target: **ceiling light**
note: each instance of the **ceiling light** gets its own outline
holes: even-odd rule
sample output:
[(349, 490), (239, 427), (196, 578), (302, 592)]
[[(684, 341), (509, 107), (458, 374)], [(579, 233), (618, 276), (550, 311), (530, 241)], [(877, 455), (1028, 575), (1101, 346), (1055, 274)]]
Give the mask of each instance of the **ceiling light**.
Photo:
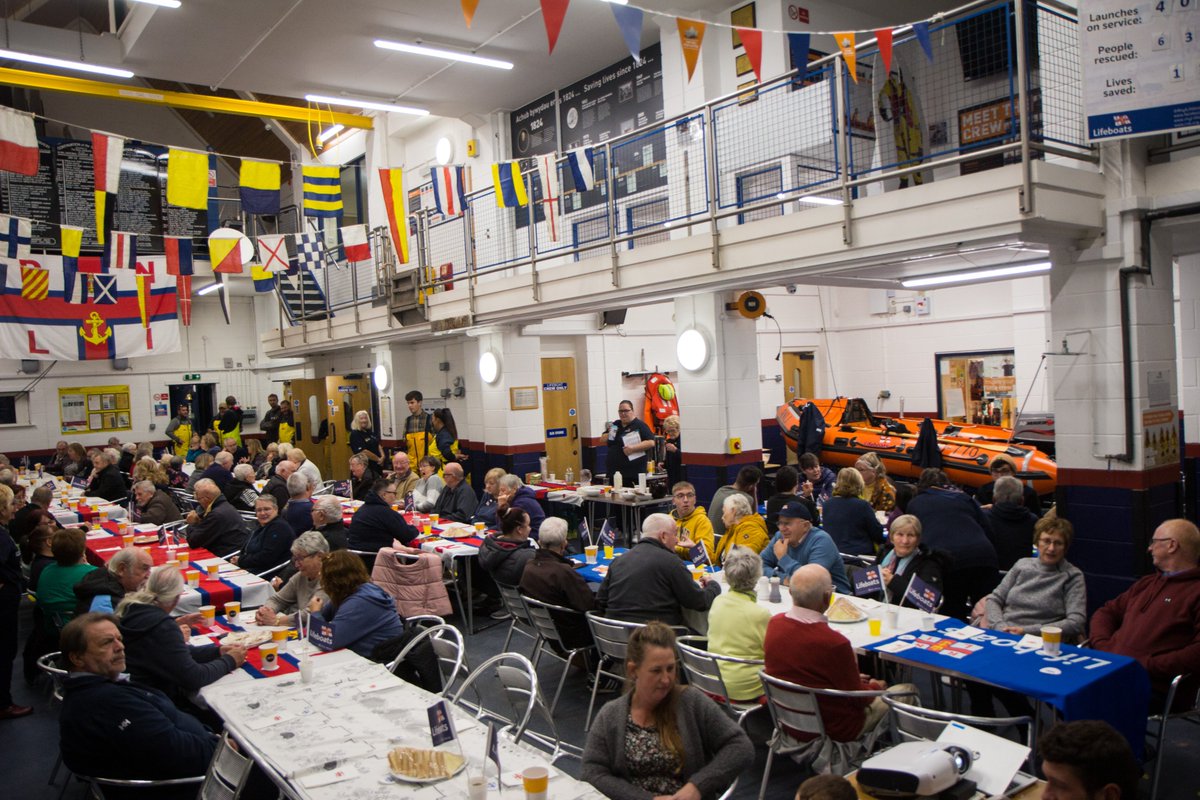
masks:
[(347, 106), (372, 110), (394, 112), (422, 116), (429, 115), (429, 111), (425, 109), (341, 97), (336, 97), (313, 94), (309, 94), (304, 97), (310, 102)]
[(90, 64), (82, 61), (74, 61), (23, 53), (4, 49), (0, 49), (0, 59), (7, 59), (104, 75), (123, 78), (130, 78), (134, 76), (133, 71)]
[(838, 199), (818, 196), (814, 195), (806, 195), (795, 198), (797, 201), (815, 205), (826, 205), (831, 206), (842, 205), (842, 201)]
[(493, 384), (498, 380), (500, 373), (500, 364), (498, 355), (490, 350), (481, 353), (478, 363), (478, 368), (481, 379), (486, 383)]
[(403, 52), (411, 54), (428, 56), (467, 63), (499, 69), (510, 70), (515, 66), (511, 62), (478, 56), (470, 53), (423, 45), (418, 45), (395, 42), (384, 40), (375, 40), (374, 45), (379, 48)]
[(695, 328), (689, 328), (680, 334), (677, 340), (677, 357), (679, 365), (685, 370), (693, 372), (701, 370), (706, 364), (709, 358), (710, 350), (708, 340), (702, 332)]
[(387, 368), (384, 364), (377, 364), (373, 372), (373, 382), (376, 388), (380, 391), (386, 391), (389, 385), (389, 376)]
[(1051, 268), (1051, 262), (1044, 261), (979, 270), (939, 274), (917, 278), (901, 280), (901, 285), (907, 288), (917, 288), (957, 283), (982, 281), (1006, 277), (1011, 277), (1049, 272)]
[(225, 286), (222, 282), (209, 284), (197, 290), (196, 294), (201, 296), (209, 294), (219, 290), (223, 290)]
[(602, 0), (602, 2), (607, 2), (611, 4), (618, 5), (627, 5), (629, 0)]
[(344, 130), (344, 125), (338, 123), (328, 128), (319, 134), (316, 141), (321, 144), (339, 134)]
[(180, 0), (131, 0), (135, 2), (169, 8), (179, 8), (181, 4)]

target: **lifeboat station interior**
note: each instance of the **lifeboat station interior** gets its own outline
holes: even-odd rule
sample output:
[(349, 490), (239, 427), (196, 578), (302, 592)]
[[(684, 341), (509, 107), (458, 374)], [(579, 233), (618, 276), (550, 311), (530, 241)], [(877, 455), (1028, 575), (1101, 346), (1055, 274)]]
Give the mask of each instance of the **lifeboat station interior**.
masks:
[[(219, 0), (72, 2), (14, 0), (5, 6), (0, 104), (32, 115), (53, 191), (38, 193), (39, 177), (0, 175), (0, 213), (34, 220), (27, 266), (49, 268), (49, 295), (65, 288), (58, 268), (96, 244), (91, 143), (107, 135), (125, 139), (114, 230), (138, 232), (135, 260), (178, 287), (171, 331), (130, 349), (120, 327), (72, 330), (65, 354), (37, 319), (0, 319), (0, 448), (13, 462), (46, 460), (60, 439), (100, 448), (110, 439), (167, 446), (166, 428), (179, 402), (205, 420), (231, 395), (244, 410), (243, 436), (258, 437), (269, 394), (293, 403), (297, 443), (328, 480), (348, 479), (350, 421), (366, 410), (385, 452), (404, 451), (410, 392), (453, 414), (467, 479), (478, 494), (490, 468), (547, 481), (610, 480), (609, 434), (623, 402), (656, 427), (666, 407), (679, 416), (679, 466), (703, 507), (744, 468), (794, 467), (803, 408), (821, 407), (830, 452), (882, 452), (893, 481), (917, 482), (911, 447), (924, 419), (947, 421), (944, 462), (980, 477), (997, 451), (1011, 454), (1022, 480), (1075, 529), (1069, 560), (1085, 573), (1089, 614), (1154, 570), (1149, 549), (1157, 526), (1172, 517), (1196, 520), (1200, 446), (1200, 132), (1176, 131), (1102, 141), (1088, 138), (1080, 10), (1073, 1), (629, 0), (418, 2)], [(46, 780), (58, 745), (54, 700), (16, 675), (13, 692), (37, 713), (0, 725), (12, 797), (84, 796), (68, 775)], [(198, 212), (169, 204), (168, 149), (207, 156), (206, 208)], [(266, 214), (248, 211), (244, 163), (280, 163), (281, 206)], [(1195, 797), (1195, 736), (1178, 731), (1193, 754), (1167, 757), (1159, 798)], [(581, 748), (588, 690), (569, 682), (556, 715), (563, 738)], [(487, 628), (479, 618), (466, 637), (472, 666), (507, 648), (508, 621)], [(777, 758), (766, 796), (790, 798), (806, 771)], [(167, 262), (190, 235), (194, 254), (186, 315), (183, 275)], [(731, 796), (758, 796), (766, 748)], [(952, 436), (975, 425), (1007, 428), (1001, 440)], [(325, 247), (315, 258), (290, 236), (308, 232)], [(543, 690), (552, 695), (559, 669), (544, 660)], [(312, 200), (338, 186), (336, 215)], [(367, 250), (337, 229), (365, 225)], [(1200, 17), (1175, 2), (1179, 32)], [(73, 254), (63, 224), (84, 228)], [(120, 74), (79, 73), (78, 65), (118, 68)], [(291, 263), (278, 273), (264, 268), (271, 255)], [(10, 259), (6, 287), (22, 282)], [(546, 7), (566, 8), (559, 29)], [(579, 759), (555, 762), (577, 777)]]

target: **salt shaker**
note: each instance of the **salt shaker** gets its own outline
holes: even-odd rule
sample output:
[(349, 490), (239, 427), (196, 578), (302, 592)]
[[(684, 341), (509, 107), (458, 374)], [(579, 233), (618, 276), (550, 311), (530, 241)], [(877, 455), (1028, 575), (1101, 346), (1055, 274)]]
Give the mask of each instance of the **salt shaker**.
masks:
[(770, 577), (770, 589), (768, 598), (768, 602), (773, 603), (778, 603), (782, 601), (780, 586), (780, 579), (777, 577)]

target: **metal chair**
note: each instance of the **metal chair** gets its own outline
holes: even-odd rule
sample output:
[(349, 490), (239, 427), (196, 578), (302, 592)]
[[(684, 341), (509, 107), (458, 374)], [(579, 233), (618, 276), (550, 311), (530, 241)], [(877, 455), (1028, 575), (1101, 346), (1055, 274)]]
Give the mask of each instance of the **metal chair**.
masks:
[(160, 528), (160, 532), (165, 542), (178, 544), (182, 541), (187, 542), (183, 532), (187, 525), (186, 520), (179, 520), (174, 522), (164, 523)]
[(405, 625), (416, 625), (422, 627), (428, 628), (446, 624), (445, 620), (440, 616), (432, 614), (422, 614), (418, 615), (412, 615), (404, 618)]
[(721, 670), (721, 664), (735, 664), (762, 667), (764, 660), (744, 658), (715, 654), (708, 650), (706, 636), (685, 635), (677, 638), (677, 645), (683, 668), (690, 684), (710, 695), (740, 724), (745, 715), (763, 706), (756, 702), (746, 703), (733, 700), (726, 686)]
[(288, 560), (269, 568), (260, 573), (255, 576), (261, 579), (265, 579), (275, 574), (284, 569), (292, 563), (290, 557)]
[(584, 731), (589, 731), (596, 697), (601, 679), (606, 677), (622, 683), (626, 677), (623, 672), (614, 672), (605, 667), (615, 664), (618, 669), (624, 670), (629, 635), (635, 630), (645, 626), (641, 623), (629, 622), (603, 617), (589, 611), (585, 615), (600, 657), (600, 661), (595, 672)]
[(185, 514), (195, 509), (196, 505), (194, 494), (186, 489), (176, 488), (172, 488), (168, 490), (174, 502), (181, 512)]
[(423, 641), (429, 641), (437, 657), (443, 685), (442, 696), (446, 696), (451, 684), (465, 672), (465, 649), (461, 633), (457, 629), (443, 622), (424, 629), (404, 646), (393, 660), (386, 665), (388, 670), (394, 673), (401, 662)]
[(97, 800), (104, 800), (107, 796), (104, 792), (105, 787), (122, 790), (122, 796), (128, 796), (128, 790), (134, 789), (148, 798), (154, 797), (156, 792), (164, 788), (188, 785), (202, 785), (205, 780), (205, 776), (194, 776), (182, 778), (159, 780), (116, 779), (90, 776), (77, 775), (76, 777), (88, 786), (91, 797)]
[(1026, 725), (1025, 745), (1030, 748), (1030, 754), (1025, 763), (1027, 769), (1032, 772), (1035, 766), (1036, 744), (1036, 726), (1031, 716), (1005, 717), (985, 717), (941, 711), (902, 701), (893, 696), (885, 695), (883, 699), (891, 711), (890, 722), (893, 733), (897, 739), (903, 741), (936, 740), (948, 723), (957, 722), (977, 728), (1001, 728)]
[[(38, 658), (35, 663), (38, 669), (46, 674), (51, 682), (51, 691), (53, 700), (60, 704), (63, 699), (63, 684), (69, 671), (56, 665), (61, 661), (62, 651), (54, 651)], [(55, 785), (59, 770), (62, 765), (61, 749), (56, 757), (47, 785)]]
[[(815, 772), (827, 770), (842, 776), (853, 769), (873, 748), (876, 740), (885, 726), (881, 723), (853, 742), (836, 742), (827, 734), (818, 701), (821, 697), (846, 699), (883, 696), (888, 690), (862, 690), (850, 691), (807, 687), (774, 677), (764, 671), (760, 673), (775, 731), (768, 744), (768, 754), (759, 794), (759, 800), (764, 797), (775, 754), (804, 754)], [(797, 739), (795, 734), (810, 735), (815, 738), (805, 741)]]
[(325, 480), (312, 492), (312, 496), (315, 497), (332, 493), (334, 487), (337, 481), (331, 480)]
[[(524, 597), (524, 602), (529, 612), (530, 618), (541, 636), (541, 642), (534, 650), (533, 661), (535, 667), (540, 663), (541, 655), (548, 655), (563, 662), (563, 669), (549, 711), (552, 715), (555, 710), (572, 663), (579, 656), (584, 656), (595, 649), (594, 645), (573, 648), (569, 648), (565, 645), (554, 614), (579, 618), (579, 622), (586, 624), (583, 612), (548, 603), (529, 597)], [(560, 655), (560, 651), (565, 652), (566, 656)]]
[(1165, 757), (1167, 727), (1170, 720), (1185, 721), (1200, 725), (1200, 686), (1197, 686), (1191, 700), (1190, 707), (1185, 711), (1172, 713), (1176, 698), (1183, 684), (1189, 682), (1193, 676), (1189, 674), (1179, 674), (1171, 680), (1162, 714), (1151, 715), (1148, 721), (1147, 738), (1152, 741), (1155, 752), (1153, 769), (1150, 775), (1151, 783), (1150, 800), (1157, 800), (1163, 761)]
[(241, 754), (231, 746), (228, 733), (221, 738), (205, 776), (199, 795), (199, 800), (237, 800), (245, 787), (254, 763), (251, 757)]
[(532, 619), (524, 598), (517, 587), (503, 584), (497, 581), (496, 584), (499, 590), (501, 600), (511, 619), (510, 625), (501, 652), (507, 652), (514, 631), (519, 633), (531, 639), (534, 643), (532, 655), (536, 655), (542, 642), (542, 636)]

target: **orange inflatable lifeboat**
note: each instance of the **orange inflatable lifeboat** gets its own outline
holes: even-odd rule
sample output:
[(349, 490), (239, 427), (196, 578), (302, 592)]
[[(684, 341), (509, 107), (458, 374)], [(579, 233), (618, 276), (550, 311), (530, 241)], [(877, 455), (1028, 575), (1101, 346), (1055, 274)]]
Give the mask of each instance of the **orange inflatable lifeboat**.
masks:
[[(832, 399), (795, 399), (777, 409), (777, 420), (789, 448), (796, 452), (800, 435), (800, 420), (804, 407), (811, 402), (825, 420), (820, 458), (823, 463), (839, 467), (852, 466), (863, 453), (877, 453), (890, 475), (918, 479), (922, 468), (912, 463), (912, 452), (916, 443), (922, 418), (884, 417), (872, 414), (863, 398), (839, 398)], [(932, 418), (946, 474), (953, 483), (977, 488), (992, 480), (989, 469), (991, 461), (999, 454), (1006, 454), (1017, 463), (1016, 477), (1041, 495), (1053, 493), (1056, 485), (1057, 466), (1051, 458), (1036, 448), (1011, 443), (1012, 430), (999, 426), (958, 424)]]

